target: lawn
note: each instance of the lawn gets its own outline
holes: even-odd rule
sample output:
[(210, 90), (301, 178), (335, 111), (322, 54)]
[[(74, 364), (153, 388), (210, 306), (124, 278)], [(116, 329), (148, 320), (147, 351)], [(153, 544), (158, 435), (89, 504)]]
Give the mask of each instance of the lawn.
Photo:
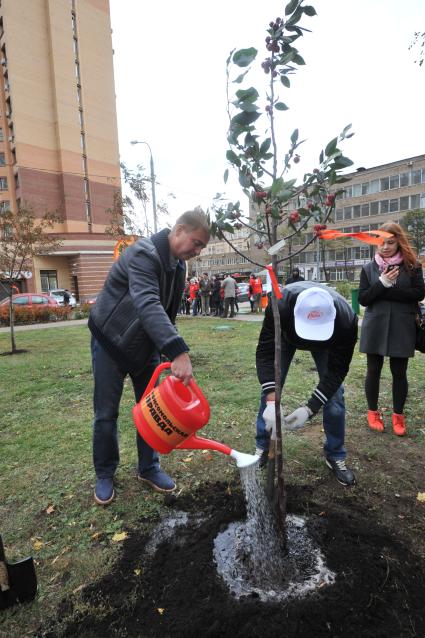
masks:
[[(22, 331), (16, 334), (17, 347), (28, 351), (17, 356), (0, 356), (0, 475), (0, 528), (9, 562), (31, 554), (35, 558), (39, 583), (36, 602), (21, 608), (14, 608), (0, 615), (0, 636), (30, 636), (44, 622), (55, 615), (63, 598), (77, 600), (82, 588), (108, 572), (116, 561), (122, 548), (121, 534), (148, 531), (164, 510), (164, 499), (142, 488), (135, 479), (136, 463), (135, 429), (131, 417), (133, 402), (131, 384), (127, 382), (121, 406), (120, 429), (121, 462), (117, 474), (117, 499), (109, 508), (100, 508), (93, 503), (93, 472), (91, 458), (92, 382), (88, 329), (84, 326)], [(347, 422), (347, 445), (350, 464), (358, 476), (358, 485), (351, 493), (334, 482), (323, 462), (321, 451), (322, 430), (319, 417), (302, 433), (288, 435), (284, 441), (288, 486), (317, 485), (325, 506), (341, 488), (345, 497), (363, 504), (382, 524), (394, 527), (421, 560), (425, 558), (425, 504), (416, 498), (419, 493), (425, 492), (425, 424), (423, 420), (424, 355), (416, 356), (409, 368), (410, 391), (406, 413), (410, 436), (401, 440), (387, 433), (378, 437), (365, 428), (365, 402), (363, 388), (365, 357), (356, 352), (346, 383)], [(254, 428), (259, 390), (255, 369), (255, 349), (261, 323), (251, 322), (182, 318), (178, 320), (178, 329), (190, 345), (196, 379), (211, 404), (211, 420), (202, 433), (245, 452), (254, 450)], [(190, 493), (209, 481), (231, 482), (237, 480), (237, 471), (229, 458), (216, 453), (182, 450), (163, 457), (163, 466), (178, 482), (178, 499)], [(297, 353), (286, 383), (284, 409), (290, 411), (306, 400), (314, 387), (316, 378), (311, 358), (307, 353)], [(387, 419), (391, 411), (391, 394), (388, 369), (385, 365), (381, 395)], [(9, 349), (9, 334), (1, 333), (0, 353)]]

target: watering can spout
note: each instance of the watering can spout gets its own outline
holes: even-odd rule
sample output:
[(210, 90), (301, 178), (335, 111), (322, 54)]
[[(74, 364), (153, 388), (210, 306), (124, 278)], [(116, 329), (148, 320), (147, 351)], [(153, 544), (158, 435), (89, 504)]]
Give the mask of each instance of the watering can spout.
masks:
[(240, 451), (232, 450), (231, 449), (230, 456), (236, 460), (236, 464), (238, 468), (245, 468), (253, 465), (258, 462), (260, 457), (258, 455), (254, 455), (238, 452)]

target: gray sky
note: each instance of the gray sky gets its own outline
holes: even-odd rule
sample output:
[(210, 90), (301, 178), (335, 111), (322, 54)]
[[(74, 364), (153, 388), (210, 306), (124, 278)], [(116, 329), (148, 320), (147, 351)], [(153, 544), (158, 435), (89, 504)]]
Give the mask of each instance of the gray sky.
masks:
[[(274, 0), (235, 0), (208, 2), (196, 0), (157, 0), (147, 3), (140, 0), (110, 0), (112, 24), (120, 151), (121, 158), (130, 168), (140, 163), (149, 168), (149, 151), (145, 145), (130, 146), (131, 139), (146, 140), (152, 148), (158, 182), (157, 197), (165, 199), (170, 191), (177, 197), (168, 201), (172, 219), (185, 210), (199, 204), (207, 208), (215, 194), (226, 190), (231, 198), (244, 200), (235, 176), (224, 186), (223, 174), (226, 167), (227, 131), (225, 62), (231, 48), (258, 47), (257, 66), (249, 83), (265, 91), (265, 74), (258, 68), (266, 55), (264, 40), (268, 23), (283, 13), (285, 4)], [(279, 89), (281, 99), (291, 108), (280, 116), (279, 148), (283, 157), (288, 146), (287, 141), (294, 128), (300, 128), (300, 137), (308, 141), (299, 149), (302, 160), (294, 177), (314, 169), (321, 148), (350, 122), (356, 135), (345, 143), (344, 152), (359, 166), (370, 167), (425, 153), (424, 113), (425, 109), (425, 66), (414, 65), (415, 52), (407, 50), (415, 32), (425, 30), (425, 1), (418, 0), (311, 0), (318, 15), (301, 23), (312, 31), (295, 43), (306, 62), (292, 81), (291, 89)]]

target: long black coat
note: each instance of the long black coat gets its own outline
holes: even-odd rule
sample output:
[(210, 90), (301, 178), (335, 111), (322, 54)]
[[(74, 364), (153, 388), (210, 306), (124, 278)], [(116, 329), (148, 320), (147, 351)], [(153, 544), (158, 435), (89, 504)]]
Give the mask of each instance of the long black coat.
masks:
[(406, 358), (414, 356), (416, 328), (415, 318), (417, 310), (417, 303), (425, 297), (425, 289), (421, 266), (418, 264), (411, 277), (402, 263), (395, 286), (387, 288), (379, 281), (380, 271), (375, 259), (364, 266), (361, 272), (359, 291), (359, 301), (366, 309), (362, 324), (360, 342), (360, 352), (385, 356)]

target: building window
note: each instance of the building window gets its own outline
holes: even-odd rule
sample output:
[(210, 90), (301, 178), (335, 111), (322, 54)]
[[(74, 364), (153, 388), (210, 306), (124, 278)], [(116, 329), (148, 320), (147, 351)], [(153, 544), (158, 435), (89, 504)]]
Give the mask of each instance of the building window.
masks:
[(420, 205), (420, 194), (410, 195), (410, 209), (418, 209)]
[(377, 201), (375, 201), (370, 203), (370, 215), (374, 215), (379, 214), (379, 202)]
[(353, 186), (353, 191), (352, 196), (355, 197), (361, 196), (362, 192), (362, 185), (360, 184), (356, 184), (354, 185)]
[(345, 207), (344, 210), (344, 219), (351, 219), (352, 217), (352, 207)]
[(362, 184), (362, 190), (361, 194), (364, 195), (365, 195), (369, 193), (369, 182), (367, 182)]
[(380, 205), (380, 213), (383, 214), (388, 213), (389, 207), (389, 201), (387, 200), (381, 200)]
[(347, 186), (344, 192), (345, 198), (351, 198), (352, 196), (352, 186)]
[(389, 189), (389, 178), (387, 177), (385, 178), (381, 178), (380, 181), (380, 191), (390, 190)]
[(48, 292), (52, 289), (57, 289), (58, 287), (57, 270), (40, 270), (41, 287), (43, 292)]
[(0, 190), (7, 190), (8, 188), (7, 178), (5, 177), (0, 177)]
[(6, 165), (5, 154), (6, 153), (0, 152), (0, 166), (4, 166)]
[(353, 218), (357, 218), (361, 216), (361, 209), (360, 205), (355, 205), (357, 206), (353, 206)]
[(420, 196), (420, 207), (421, 209), (425, 209), (425, 193), (422, 193)]
[(399, 203), (399, 207), (400, 211), (404, 211), (409, 209), (409, 196), (403, 196), (405, 197), (400, 197)]
[(422, 169), (422, 183), (425, 183), (425, 169)]
[(380, 189), (380, 184), (378, 179), (374, 180), (369, 183), (369, 193), (371, 194), (378, 193)]
[(4, 141), (4, 139), (3, 128), (0, 128), (0, 141)]
[(362, 217), (367, 216), (369, 216), (369, 204), (365, 204), (361, 206), (361, 215)]
[(10, 210), (10, 201), (4, 201), (0, 202), (0, 213), (3, 213)]
[(421, 180), (422, 174), (421, 170), (415, 170), (417, 171), (412, 171), (411, 176), (411, 184), (413, 185), (421, 183)]
[(399, 188), (399, 184), (400, 180), (399, 179), (399, 174), (391, 176), (390, 175), (389, 182), (390, 189)]
[(390, 202), (389, 206), (390, 212), (398, 212), (399, 208), (399, 202), (398, 198), (396, 199), (391, 199)]
[(409, 172), (405, 172), (400, 174), (400, 187), (404, 187), (409, 186), (410, 182), (410, 174)]

